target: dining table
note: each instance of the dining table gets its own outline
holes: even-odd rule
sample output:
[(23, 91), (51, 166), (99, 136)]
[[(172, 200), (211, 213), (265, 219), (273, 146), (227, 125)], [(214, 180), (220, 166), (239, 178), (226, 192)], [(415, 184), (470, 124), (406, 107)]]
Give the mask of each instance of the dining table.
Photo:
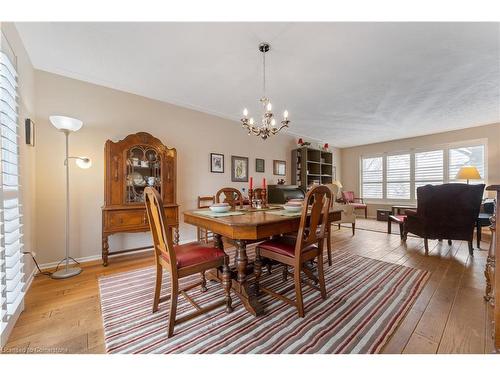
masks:
[[(232, 291), (239, 297), (247, 311), (255, 316), (264, 315), (264, 310), (258, 299), (254, 289), (248, 281), (248, 277), (253, 271), (253, 262), (249, 260), (247, 253), (247, 244), (253, 243), (284, 234), (298, 232), (301, 218), (300, 213), (295, 214), (286, 212), (279, 206), (271, 207), (261, 209), (247, 208), (231, 210), (227, 215), (216, 215), (207, 210), (192, 210), (184, 211), (184, 222), (214, 232), (214, 246), (224, 251), (223, 238), (234, 244), (236, 248), (234, 264), (230, 265), (231, 269), (231, 275)], [(329, 212), (327, 230), (330, 230), (331, 222), (340, 220), (342, 210), (338, 208), (331, 208)], [(207, 279), (222, 282), (223, 276), (222, 271), (217, 269), (206, 273)]]

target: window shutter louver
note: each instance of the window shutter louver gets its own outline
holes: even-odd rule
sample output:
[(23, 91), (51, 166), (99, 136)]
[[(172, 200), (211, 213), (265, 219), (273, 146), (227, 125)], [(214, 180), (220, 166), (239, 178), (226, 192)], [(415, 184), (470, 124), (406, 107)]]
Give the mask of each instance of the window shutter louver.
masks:
[(482, 179), (480, 180), (470, 180), (470, 184), (477, 184), (484, 183), (485, 172), (484, 163), (484, 145), (479, 145), (473, 146), (451, 148), (449, 150), (449, 178), (450, 182), (458, 182), (463, 183), (463, 180), (456, 180), (455, 178), (459, 170), (463, 166), (473, 166), (477, 168)]
[(410, 183), (411, 163), (410, 154), (401, 154), (399, 155), (391, 155), (387, 156), (387, 198), (392, 199), (410, 199)]
[(435, 150), (431, 151), (419, 152), (415, 153), (415, 189), (421, 186), (424, 186), (429, 184), (434, 185), (442, 184), (444, 180), (444, 150)]
[(383, 198), (383, 157), (376, 157), (372, 158), (362, 158), (362, 194), (364, 198)]
[(22, 302), (24, 294), (24, 279), (22, 249), (22, 214), (19, 195), (19, 146), (18, 113), (17, 72), (5, 53), (0, 52), (0, 141), (1, 157), (0, 166), (1, 170), (0, 177), (0, 221), (1, 226), (0, 249), (1, 308), (2, 331), (6, 326), (11, 315), (15, 313)]

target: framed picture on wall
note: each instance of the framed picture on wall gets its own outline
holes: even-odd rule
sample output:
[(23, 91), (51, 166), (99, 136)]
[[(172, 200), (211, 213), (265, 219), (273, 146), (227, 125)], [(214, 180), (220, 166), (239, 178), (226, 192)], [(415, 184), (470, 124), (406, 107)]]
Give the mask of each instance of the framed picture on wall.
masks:
[(231, 182), (248, 182), (248, 157), (232, 156), (231, 159)]
[(211, 153), (210, 156), (210, 171), (213, 173), (224, 173), (224, 156), (223, 154), (215, 153)]
[(29, 118), (25, 120), (25, 138), (26, 144), (31, 146), (34, 147), (35, 145), (35, 126), (34, 122), (30, 119)]
[(255, 161), (255, 171), (260, 173), (264, 173), (265, 171), (265, 161), (264, 159), (260, 159), (256, 158)]
[(274, 175), (285, 176), (286, 174), (286, 161), (278, 160), (274, 160), (273, 163), (273, 173)]

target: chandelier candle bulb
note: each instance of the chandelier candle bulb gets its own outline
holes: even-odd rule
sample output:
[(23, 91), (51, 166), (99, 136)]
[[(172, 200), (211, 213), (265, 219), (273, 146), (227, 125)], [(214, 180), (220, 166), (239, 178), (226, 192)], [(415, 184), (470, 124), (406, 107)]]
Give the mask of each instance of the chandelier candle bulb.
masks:
[(251, 117), (249, 121), (250, 125), (253, 125), (254, 123), (254, 119), (252, 118)]
[(272, 105), (270, 102), (268, 103), (266, 109), (267, 107), (267, 111), (271, 111), (272, 109)]
[(288, 112), (286, 109), (283, 114), (284, 119), (286, 120), (288, 117)]
[(248, 116), (248, 112), (247, 108), (244, 108), (243, 113), (244, 117), (246, 118)]

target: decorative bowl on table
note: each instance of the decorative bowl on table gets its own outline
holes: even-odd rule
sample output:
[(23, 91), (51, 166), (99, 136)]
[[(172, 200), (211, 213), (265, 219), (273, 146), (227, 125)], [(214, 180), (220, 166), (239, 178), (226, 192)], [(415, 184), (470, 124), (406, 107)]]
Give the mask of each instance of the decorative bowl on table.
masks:
[(209, 207), (211, 211), (218, 213), (222, 213), (227, 212), (231, 209), (231, 206), (227, 203), (215, 203)]

